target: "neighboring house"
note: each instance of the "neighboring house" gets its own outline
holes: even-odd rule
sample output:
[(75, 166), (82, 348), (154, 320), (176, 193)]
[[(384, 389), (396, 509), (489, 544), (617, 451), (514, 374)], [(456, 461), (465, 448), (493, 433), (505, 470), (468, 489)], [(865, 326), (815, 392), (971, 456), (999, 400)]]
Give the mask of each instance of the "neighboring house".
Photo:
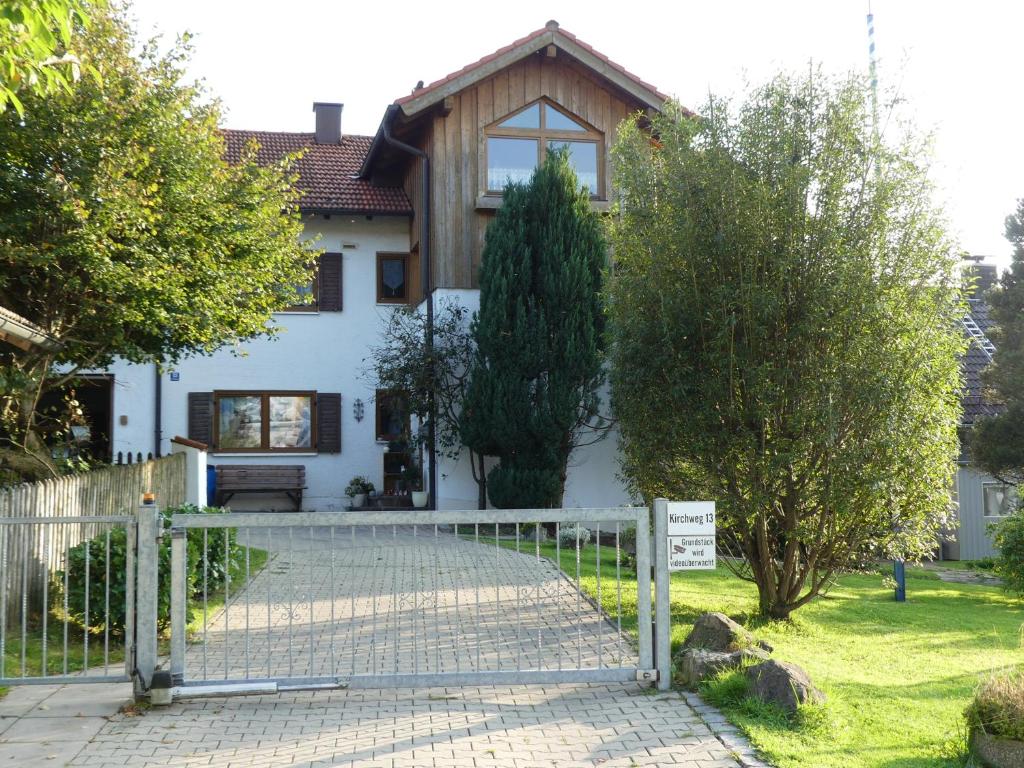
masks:
[[(667, 97), (550, 21), (545, 27), (426, 87), (420, 86), (388, 107), (375, 137), (344, 135), (341, 104), (315, 103), (315, 130), (311, 134), (226, 130), (228, 159), (236, 157), (249, 140), (259, 143), (259, 160), (270, 163), (297, 149), (307, 150), (298, 165), (306, 238), (317, 238), (323, 250), (317, 277), (308, 288), (315, 303), (275, 315), (282, 332), (277, 340), (259, 340), (207, 357), (188, 360), (161, 375), (152, 366), (114, 365), (113, 452), (167, 452), (169, 439), (178, 433), (211, 445), (213, 464), (305, 464), (308, 487), (304, 507), (317, 510), (339, 509), (346, 501), (341, 494), (351, 476), (366, 475), (379, 489), (392, 490), (413, 458), (389, 445), (405, 422), (399, 397), (375, 390), (366, 373), (369, 350), (378, 343), (387, 312), (425, 301), (422, 254), (428, 252), (434, 303), (456, 300), (473, 310), (479, 306), (478, 273), (484, 233), (501, 201), (507, 179), (526, 180), (551, 146), (566, 146), (580, 180), (590, 189), (594, 210), (606, 211), (613, 197), (610, 152), (619, 123), (631, 113), (659, 111)], [(618, 478), (615, 435), (572, 455), (564, 502), (566, 506), (610, 506), (631, 500)], [(477, 490), (466, 457), (458, 463), (438, 461), (438, 508), (474, 508)], [(426, 154), (430, 165), (428, 197), (422, 193), (423, 161), (415, 152)], [(255, 499), (253, 505), (289, 508), (287, 499)], [(425, 243), (423, 221), (430, 221)]]
[(971, 267), (977, 279), (974, 297), (969, 300), (969, 313), (964, 320), (964, 328), (971, 343), (963, 360), (965, 394), (962, 399), (963, 413), (961, 433), (964, 437), (956, 480), (959, 522), (955, 540), (943, 545), (944, 559), (974, 560), (995, 555), (995, 550), (987, 528), (1011, 512), (1016, 493), (1014, 489), (972, 465), (967, 437), (977, 418), (997, 414), (1000, 407), (984, 400), (981, 371), (990, 364), (995, 348), (987, 335), (990, 325), (987, 305), (984, 298), (985, 291), (993, 285), (997, 277), (996, 266), (977, 264)]
[(23, 351), (27, 351), (37, 348), (47, 350), (57, 349), (60, 345), (59, 341), (50, 335), (43, 329), (20, 315), (0, 305), (0, 341)]

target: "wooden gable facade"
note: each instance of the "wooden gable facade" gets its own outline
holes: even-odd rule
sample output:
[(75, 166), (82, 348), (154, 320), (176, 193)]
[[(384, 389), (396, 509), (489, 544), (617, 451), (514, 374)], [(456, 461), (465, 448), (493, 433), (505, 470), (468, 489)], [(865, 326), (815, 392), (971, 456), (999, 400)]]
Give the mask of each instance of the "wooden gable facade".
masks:
[[(553, 42), (526, 51), (514, 60), (483, 61), (445, 79), (450, 85), (447, 89), (434, 84), (398, 102), (411, 102), (419, 109), (411, 115), (400, 113), (392, 128), (394, 136), (426, 152), (431, 159), (431, 231), (432, 281), (435, 288), (477, 288), (485, 230), (501, 203), (500, 193), (487, 193), (487, 129), (534, 102), (546, 101), (599, 136), (597, 154), (601, 184), (592, 201), (597, 210), (607, 210), (613, 197), (610, 149), (616, 140), (618, 126), (629, 114), (659, 108), (665, 97), (635, 78), (625, 84), (641, 83), (650, 95), (640, 99), (633, 88), (620, 87), (624, 70), (601, 57), (596, 67), (573, 55), (573, 45), (559, 46), (562, 33), (548, 26)], [(383, 183), (401, 182), (415, 212), (410, 222), (413, 268), (417, 264), (421, 210), (421, 163), (413, 157), (382, 149), (372, 174)], [(431, 92), (438, 98), (430, 103)]]

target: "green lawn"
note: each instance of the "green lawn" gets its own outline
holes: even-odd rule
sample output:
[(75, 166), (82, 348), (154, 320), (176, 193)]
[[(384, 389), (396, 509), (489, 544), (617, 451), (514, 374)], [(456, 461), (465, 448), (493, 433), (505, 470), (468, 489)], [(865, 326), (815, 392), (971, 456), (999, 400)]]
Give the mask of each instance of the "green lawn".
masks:
[[(746, 731), (755, 745), (780, 768), (951, 768), (960, 764), (951, 756), (951, 747), (963, 733), (961, 715), (980, 676), (1024, 661), (1024, 603), (1009, 597), (996, 587), (944, 583), (928, 572), (912, 571), (908, 576), (908, 602), (898, 605), (878, 575), (846, 575), (828, 596), (798, 610), (791, 623), (748, 623), (749, 627), (775, 647), (774, 657), (802, 665), (830, 699), (812, 729), (753, 717), (740, 708), (727, 709), (726, 714)], [(674, 648), (682, 642), (695, 618), (706, 611), (720, 611), (735, 617), (751, 616), (756, 608), (756, 590), (722, 568), (712, 572), (673, 573), (671, 599)], [(612, 582), (604, 579), (614, 573), (615, 550), (602, 546), (602, 607), (614, 616), (617, 598)], [(589, 545), (583, 552), (581, 574), (584, 591), (596, 595), (595, 546)], [(623, 626), (636, 630), (635, 579), (623, 584)], [(571, 577), (576, 574), (575, 553), (563, 551), (561, 566)], [(555, 546), (542, 543), (542, 555), (554, 559)]]

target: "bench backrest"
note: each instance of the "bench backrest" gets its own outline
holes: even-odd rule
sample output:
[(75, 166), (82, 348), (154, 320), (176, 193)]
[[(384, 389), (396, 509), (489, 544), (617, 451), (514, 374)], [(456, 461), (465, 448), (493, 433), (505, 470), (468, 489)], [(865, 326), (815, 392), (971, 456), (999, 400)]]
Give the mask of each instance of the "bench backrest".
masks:
[(218, 490), (249, 489), (261, 488), (272, 489), (300, 489), (305, 487), (305, 465), (217, 465), (216, 470), (217, 484)]

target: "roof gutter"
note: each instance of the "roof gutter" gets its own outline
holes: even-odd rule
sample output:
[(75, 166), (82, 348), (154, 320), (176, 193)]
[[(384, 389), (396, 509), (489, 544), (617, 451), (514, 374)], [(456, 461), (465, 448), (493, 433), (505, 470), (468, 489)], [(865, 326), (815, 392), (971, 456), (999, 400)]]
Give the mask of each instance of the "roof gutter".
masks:
[[(422, 163), (421, 184), (421, 209), (419, 213), (420, 234), (419, 243), (420, 249), (421, 283), (426, 303), (425, 347), (428, 361), (433, 359), (434, 335), (434, 313), (433, 292), (431, 280), (430, 237), (430, 188), (431, 182), (430, 159), (427, 153), (420, 149), (396, 139), (391, 133), (391, 125), (401, 107), (392, 104), (387, 109), (378, 134), (387, 144), (402, 152), (420, 158)], [(429, 470), (428, 508), (437, 509), (437, 479), (436, 432), (435, 428), (436, 408), (433, 393), (430, 393), (428, 403), (427, 434)], [(377, 141), (376, 136), (361, 173), (367, 169)]]
[(48, 351), (55, 351), (62, 346), (59, 341), (34, 324), (9, 310), (0, 308), (0, 340), (26, 351), (35, 346)]

